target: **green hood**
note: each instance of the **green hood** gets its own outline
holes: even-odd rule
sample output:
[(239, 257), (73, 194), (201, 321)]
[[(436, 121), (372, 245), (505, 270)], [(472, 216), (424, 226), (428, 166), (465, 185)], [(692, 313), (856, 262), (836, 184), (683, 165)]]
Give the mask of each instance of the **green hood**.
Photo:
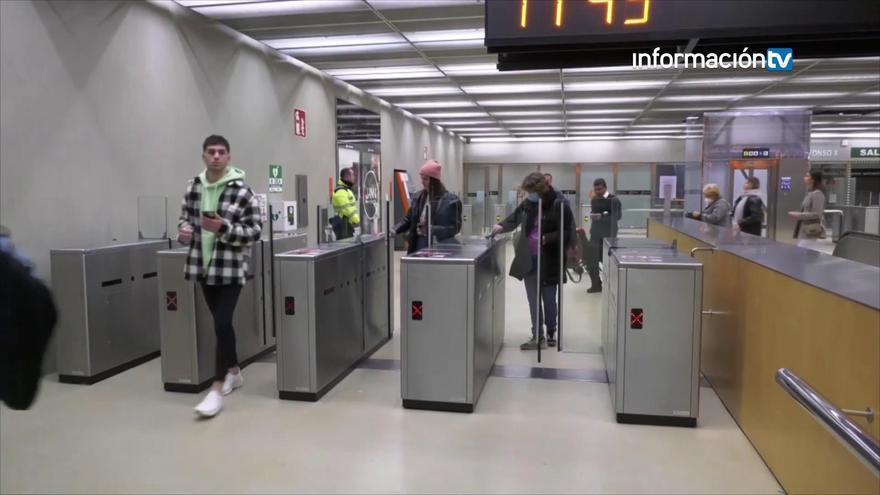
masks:
[[(229, 166), (225, 175), (219, 181), (212, 183), (208, 182), (206, 171), (205, 169), (198, 175), (202, 185), (200, 208), (200, 212), (217, 211), (219, 200), (227, 184), (233, 180), (245, 180), (245, 172), (235, 167)], [(203, 266), (207, 269), (212, 260), (216, 236), (213, 232), (201, 230), (201, 242)]]

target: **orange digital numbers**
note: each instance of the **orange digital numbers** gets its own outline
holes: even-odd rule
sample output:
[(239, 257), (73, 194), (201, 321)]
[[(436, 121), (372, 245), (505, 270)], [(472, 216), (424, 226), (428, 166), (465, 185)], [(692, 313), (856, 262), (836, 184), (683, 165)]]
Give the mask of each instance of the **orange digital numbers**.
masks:
[(612, 24), (613, 20), (613, 8), (614, 0), (587, 0), (591, 4), (606, 4), (606, 24)]
[(638, 18), (630, 19), (626, 19), (624, 22), (625, 25), (632, 25), (645, 24), (648, 22), (649, 18), (650, 0), (626, 0), (633, 2), (643, 1), (643, 8), (642, 17)]
[[(633, 25), (648, 24), (650, 16), (650, 6), (651, 0), (625, 0), (634, 3), (642, 2), (642, 13), (641, 17), (624, 19), (623, 25)], [(615, 0), (586, 0), (590, 5), (605, 5), (605, 23), (612, 26), (614, 19), (614, 4)], [(556, 27), (562, 27), (563, 23), (564, 6), (565, 0), (555, 0), (555, 12), (554, 23)], [(520, 0), (520, 26), (525, 29), (528, 24), (529, 0)]]

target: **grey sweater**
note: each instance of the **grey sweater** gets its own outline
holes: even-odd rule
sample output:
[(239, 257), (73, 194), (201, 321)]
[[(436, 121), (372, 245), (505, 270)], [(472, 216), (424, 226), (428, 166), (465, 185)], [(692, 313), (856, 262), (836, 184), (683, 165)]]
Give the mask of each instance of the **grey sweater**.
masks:
[[(792, 214), (792, 216), (801, 222), (801, 226), (806, 223), (814, 222), (818, 220), (824, 226), (824, 213), (826, 202), (825, 194), (820, 189), (815, 189), (808, 192), (801, 204), (801, 210)], [(812, 236), (808, 235), (802, 226), (799, 230), (798, 238), (811, 238), (820, 237), (822, 234)]]
[(700, 219), (706, 223), (723, 227), (730, 226), (730, 205), (724, 198), (720, 198), (705, 207), (701, 213)]

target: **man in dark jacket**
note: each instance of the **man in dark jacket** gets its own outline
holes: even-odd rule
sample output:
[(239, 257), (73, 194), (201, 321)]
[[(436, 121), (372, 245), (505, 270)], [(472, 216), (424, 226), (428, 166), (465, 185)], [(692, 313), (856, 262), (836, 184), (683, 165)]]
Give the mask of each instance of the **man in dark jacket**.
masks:
[[(561, 276), (565, 282), (565, 272), (560, 273), (560, 241), (566, 248), (572, 241), (572, 227), (574, 218), (570, 208), (566, 205), (563, 196), (551, 187), (541, 173), (532, 173), (525, 178), (521, 187), (528, 196), (507, 218), (492, 228), (492, 235), (512, 231), (518, 227), (522, 227), (515, 241), (515, 255), (510, 270), (510, 276), (524, 281), (530, 308), (532, 327), (532, 338), (520, 346), (522, 350), (534, 350), (545, 345), (556, 346), (557, 314), (557, 289)], [(537, 257), (539, 248), (541, 253), (540, 274), (540, 302), (538, 294), (538, 274)], [(538, 231), (539, 199), (541, 204), (541, 227)], [(543, 328), (546, 323), (547, 339), (545, 340)]]
[(606, 237), (616, 237), (618, 232), (618, 223), (622, 214), (621, 204), (618, 198), (607, 190), (607, 182), (602, 178), (597, 178), (593, 184), (593, 195), (591, 199), (590, 230), (590, 237), (587, 249), (587, 269), (591, 279), (592, 286), (588, 289), (587, 293), (597, 293), (602, 291), (602, 285), (599, 270), (599, 263), (602, 259), (603, 241)]
[(460, 199), (455, 195), (447, 191), (441, 180), (441, 165), (434, 160), (429, 160), (424, 163), (419, 172), (423, 187), (423, 190), (415, 194), (409, 210), (401, 221), (392, 227), (392, 234), (407, 233), (408, 247), (408, 254), (428, 246), (428, 205), (430, 205), (430, 233), (437, 242), (447, 242), (454, 241), (455, 235), (459, 233), (462, 223), (462, 207)]
[(13, 246), (7, 232), (0, 227), (0, 311), (0, 399), (11, 409), (27, 409), (32, 405), (37, 393), (42, 372), (42, 363), (57, 317), (56, 309), (49, 289), (32, 274), (30, 263)]
[(735, 201), (733, 211), (733, 225), (738, 227), (741, 231), (752, 235), (761, 236), (764, 217), (764, 204), (759, 192), (760, 184), (758, 177), (749, 177), (746, 181), (743, 187), (744, 193)]

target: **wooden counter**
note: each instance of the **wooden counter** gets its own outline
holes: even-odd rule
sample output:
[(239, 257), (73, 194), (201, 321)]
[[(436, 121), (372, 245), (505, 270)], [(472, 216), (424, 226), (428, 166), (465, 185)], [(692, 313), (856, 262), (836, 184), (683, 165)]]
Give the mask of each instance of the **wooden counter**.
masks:
[[(880, 311), (876, 308), (767, 267), (765, 263), (748, 259), (722, 243), (695, 233), (699, 222), (680, 219), (669, 221), (649, 219), (648, 238), (668, 241), (677, 240), (679, 250), (686, 252), (695, 247), (717, 247), (716, 252), (700, 252), (695, 255), (704, 263), (704, 309), (720, 313), (703, 317), (701, 369), (729, 411), (788, 493), (793, 494), (880, 494), (880, 480), (775, 383), (775, 372), (782, 367), (789, 368), (839, 408), (862, 409), (869, 407), (880, 414)], [(880, 439), (880, 417), (869, 424), (865, 418), (853, 419), (875, 439)], [(873, 267), (849, 261), (866, 269), (870, 279), (874, 276)], [(880, 277), (873, 281), (880, 286)]]

